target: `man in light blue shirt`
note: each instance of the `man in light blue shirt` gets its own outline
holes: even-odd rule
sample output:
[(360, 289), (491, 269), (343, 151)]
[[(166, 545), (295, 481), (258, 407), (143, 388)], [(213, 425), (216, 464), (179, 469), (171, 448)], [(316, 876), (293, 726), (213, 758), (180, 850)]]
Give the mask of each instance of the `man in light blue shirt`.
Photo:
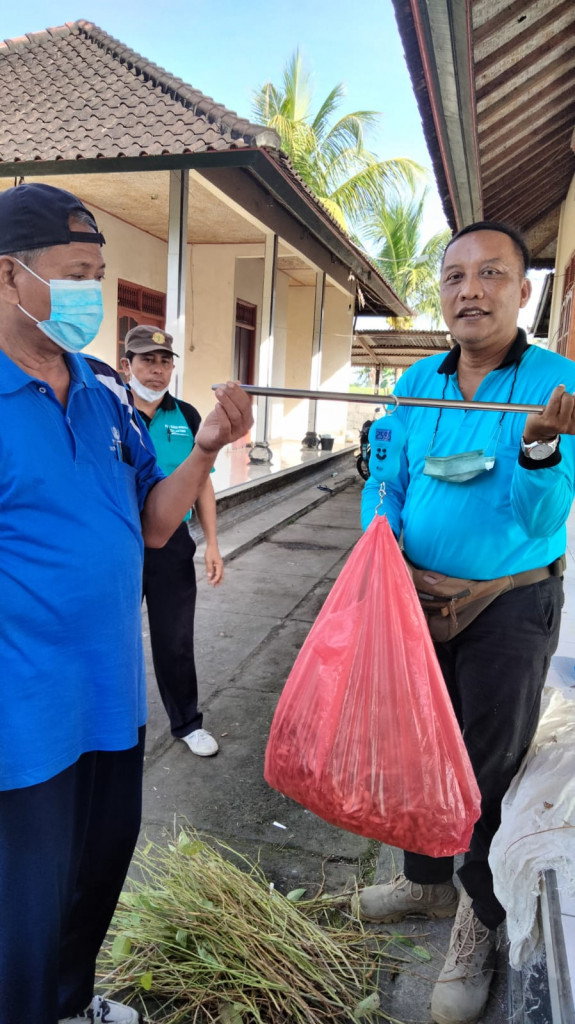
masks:
[[(400, 418), (407, 434), (397, 478), (388, 482), (383, 509), (408, 558), (417, 568), (464, 579), (489, 580), (539, 569), (543, 578), (498, 596), (473, 622), (448, 641), (434, 645), (481, 792), (482, 809), (459, 875), (462, 886), (459, 907), (451, 857), (435, 859), (405, 851), (403, 872), (390, 883), (364, 889), (357, 902), (361, 918), (389, 923), (410, 915), (449, 917), (457, 911), (448, 958), (432, 997), (432, 1018), (439, 1024), (472, 1024), (481, 1016), (488, 997), (495, 950), (495, 931), (506, 915), (494, 892), (488, 857), (491, 841), (500, 823), (501, 802), (535, 732), (544, 682), (558, 639), (564, 588), (556, 566), (566, 547), (566, 524), (575, 490), (575, 364), (559, 355), (527, 344), (525, 333), (517, 328), (517, 315), (530, 297), (529, 254), (522, 237), (504, 223), (484, 222), (460, 230), (446, 248), (441, 275), (441, 301), (444, 318), (456, 344), (448, 355), (421, 360), (400, 377), (396, 395), (546, 406), (542, 414), (400, 406), (393, 415)], [(362, 496), (362, 523), (367, 528), (379, 502), (379, 484), (370, 477)]]
[(219, 448), (245, 433), (251, 424), (250, 400), (236, 384), (216, 391), (218, 402), (199, 430), (192, 453), (170, 477), (164, 477), (119, 376), (104, 363), (78, 354), (95, 336), (102, 320), (103, 239), (91, 213), (71, 193), (42, 184), (26, 184), (0, 192), (0, 687), (0, 1018), (3, 1024), (104, 1024), (137, 1024), (137, 1011), (94, 995), (95, 961), (120, 893), (139, 830), (146, 709), (140, 619), (143, 546), (160, 547), (168, 540), (205, 483)]

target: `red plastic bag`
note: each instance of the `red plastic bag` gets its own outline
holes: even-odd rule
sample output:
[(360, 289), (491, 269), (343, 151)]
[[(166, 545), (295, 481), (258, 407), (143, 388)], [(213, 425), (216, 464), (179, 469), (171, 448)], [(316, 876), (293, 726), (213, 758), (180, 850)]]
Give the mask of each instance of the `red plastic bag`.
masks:
[(473, 827), (480, 813), (480, 794), (414, 587), (386, 517), (377, 515), (353, 550), (302, 647), (282, 693), (273, 721), (265, 757), (266, 782), (335, 826), (411, 851), (437, 857), (466, 851)]

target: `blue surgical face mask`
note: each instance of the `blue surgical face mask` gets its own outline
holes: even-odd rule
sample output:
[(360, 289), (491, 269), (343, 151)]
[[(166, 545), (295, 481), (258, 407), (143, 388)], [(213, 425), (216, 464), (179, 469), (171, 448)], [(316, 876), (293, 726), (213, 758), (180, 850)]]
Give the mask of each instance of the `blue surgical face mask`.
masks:
[(464, 483), (493, 468), (495, 464), (495, 456), (486, 456), (483, 449), (465, 452), (443, 457), (426, 455), (423, 474), (452, 483)]
[(18, 308), (35, 322), (40, 330), (65, 351), (74, 353), (83, 350), (96, 336), (103, 320), (102, 286), (100, 281), (92, 280), (79, 281), (59, 280), (46, 281), (19, 260), (15, 260), (27, 271), (50, 288), (51, 311), (49, 320), (40, 321), (18, 304)]

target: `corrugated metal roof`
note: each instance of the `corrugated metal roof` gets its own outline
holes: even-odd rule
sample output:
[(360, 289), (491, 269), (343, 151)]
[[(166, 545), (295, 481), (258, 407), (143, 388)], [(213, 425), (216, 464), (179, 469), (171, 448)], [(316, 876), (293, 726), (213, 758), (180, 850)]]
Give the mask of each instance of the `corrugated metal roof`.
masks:
[(441, 351), (448, 351), (451, 345), (449, 332), (443, 331), (403, 330), (379, 330), (361, 329), (355, 331), (352, 344), (352, 365), (365, 366), (406, 367), (427, 356), (434, 355)]

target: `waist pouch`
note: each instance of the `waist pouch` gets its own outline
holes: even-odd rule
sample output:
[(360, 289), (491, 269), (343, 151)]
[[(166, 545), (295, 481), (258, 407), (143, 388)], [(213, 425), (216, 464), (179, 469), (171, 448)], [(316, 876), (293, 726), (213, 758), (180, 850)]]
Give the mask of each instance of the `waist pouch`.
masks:
[(566, 556), (561, 556), (548, 566), (495, 579), (482, 581), (456, 578), (415, 567), (404, 554), (406, 563), (410, 571), (420, 603), (424, 611), (432, 639), (439, 642), (449, 641), (472, 622), (495, 598), (507, 591), (539, 582), (551, 576), (562, 577), (566, 567)]

